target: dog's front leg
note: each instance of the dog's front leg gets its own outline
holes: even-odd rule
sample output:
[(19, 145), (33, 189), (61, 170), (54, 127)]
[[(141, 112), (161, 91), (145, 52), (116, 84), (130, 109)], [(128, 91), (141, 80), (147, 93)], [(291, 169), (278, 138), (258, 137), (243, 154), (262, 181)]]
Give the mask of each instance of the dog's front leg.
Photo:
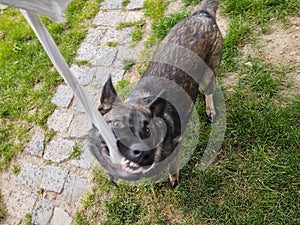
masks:
[[(180, 152), (179, 150), (177, 154), (174, 158), (170, 163), (169, 166), (169, 181), (172, 188), (174, 188), (178, 185), (179, 181), (179, 173), (180, 161), (181, 155), (180, 157)], [(179, 146), (178, 146), (179, 148), (181, 147)]]
[(118, 185), (115, 180), (115, 179), (112, 175), (108, 174), (107, 173), (108, 179), (114, 186), (118, 187)]
[(214, 98), (213, 94), (209, 94), (211, 95), (205, 95), (206, 109), (206, 113), (210, 122), (212, 122), (212, 123), (216, 121), (217, 117), (217, 113), (214, 103)]

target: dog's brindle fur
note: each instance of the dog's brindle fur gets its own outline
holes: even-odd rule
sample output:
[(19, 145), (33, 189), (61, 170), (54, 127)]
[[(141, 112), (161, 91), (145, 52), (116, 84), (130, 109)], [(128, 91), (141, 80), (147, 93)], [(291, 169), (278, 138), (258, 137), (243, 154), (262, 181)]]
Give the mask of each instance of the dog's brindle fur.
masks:
[[(120, 131), (117, 138), (119, 151), (128, 160), (135, 163), (135, 167), (149, 166), (162, 161), (172, 154), (176, 148), (179, 148), (181, 137), (192, 111), (192, 106), (196, 99), (199, 92), (199, 85), (191, 76), (172, 65), (152, 61), (143, 76), (124, 103), (120, 101), (110, 79), (104, 85), (101, 97), (99, 110), (112, 129)], [(218, 4), (218, 0), (204, 0), (196, 12), (173, 27), (163, 41), (163, 43), (172, 43), (188, 49), (196, 54), (208, 65), (212, 72), (216, 75), (221, 59), (223, 51), (223, 47), (221, 35), (215, 20), (215, 17)], [(129, 143), (129, 146), (122, 145), (121, 139), (126, 139), (127, 133), (121, 133), (125, 126), (129, 126), (132, 134), (142, 140), (154, 135), (153, 141), (157, 141), (158, 125), (150, 122), (153, 117), (158, 117), (164, 120), (167, 127), (167, 131), (161, 144), (148, 151), (144, 150), (145, 145), (138, 143)], [(176, 156), (169, 165), (169, 178), (171, 186), (175, 187), (178, 182), (179, 176), (179, 154), (176, 152)], [(205, 93), (206, 108), (206, 112), (210, 120), (214, 121), (217, 115), (213, 99), (213, 91), (209, 93)], [(178, 88), (177, 84), (184, 89), (192, 101), (186, 101), (183, 96), (179, 95), (175, 96), (177, 92), (171, 91)], [(174, 107), (170, 102), (165, 100), (167, 95), (179, 101), (177, 105), (183, 108), (182, 112), (178, 113)], [(107, 171), (111, 176), (132, 179), (130, 175), (123, 175), (128, 172), (120, 171), (121, 176), (117, 172)], [(105, 149), (106, 154), (109, 155), (108, 149)], [(172, 82), (162, 82), (162, 80), (167, 80)], [(130, 110), (126, 110), (129, 106)]]

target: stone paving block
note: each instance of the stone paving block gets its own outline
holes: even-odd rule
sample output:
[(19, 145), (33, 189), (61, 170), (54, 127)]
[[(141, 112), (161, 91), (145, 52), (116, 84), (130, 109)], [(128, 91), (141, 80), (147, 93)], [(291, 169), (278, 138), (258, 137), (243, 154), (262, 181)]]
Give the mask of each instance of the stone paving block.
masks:
[(89, 61), (93, 59), (96, 55), (97, 53), (97, 49), (100, 48), (89, 43), (83, 42), (80, 46), (77, 53), (76, 60), (84, 60)]
[(144, 0), (130, 0), (129, 4), (126, 6), (126, 10), (135, 10), (143, 8), (144, 2)]
[[(85, 90), (85, 92), (92, 103), (93, 104), (97, 104), (95, 103), (99, 101), (98, 92), (94, 90)], [(85, 114), (85, 111), (80, 101), (75, 98), (74, 105), (73, 103), (72, 109), (73, 109), (79, 112), (84, 112)]]
[(143, 19), (144, 14), (143, 12), (135, 11), (129, 11), (125, 12), (121, 11), (100, 11), (93, 20), (93, 23), (96, 25), (102, 26), (117, 27), (120, 23), (121, 22), (132, 22), (137, 21)]
[(104, 46), (94, 46), (90, 44), (86, 43), (82, 43), (79, 48), (78, 51), (78, 56), (75, 58), (78, 60), (83, 60), (90, 61), (93, 65), (102, 66), (110, 66), (113, 62), (115, 58), (117, 53), (117, 49), (112, 47)]
[(79, 83), (81, 86), (85, 86), (89, 84), (91, 81), (96, 71), (96, 68), (92, 67), (84, 66), (72, 65), (70, 69), (74, 76), (78, 79)]
[(106, 0), (102, 2), (100, 8), (101, 9), (108, 10), (112, 10), (121, 9), (122, 7), (122, 1), (124, 0)]
[(123, 61), (126, 60), (133, 60), (137, 63), (138, 54), (134, 49), (120, 48), (118, 49), (118, 53), (113, 65), (114, 67), (118, 67), (122, 68), (123, 66)]
[(41, 166), (30, 164), (28, 163), (21, 166), (21, 168), (20, 173), (18, 174), (16, 182), (20, 185), (24, 185), (27, 187), (31, 188), (37, 186), (42, 177), (43, 173), (43, 167)]
[(45, 136), (42, 129), (41, 128), (37, 128), (36, 127), (35, 132), (30, 141), (28, 145), (25, 149), (25, 153), (29, 154), (30, 155), (38, 157), (42, 157), (44, 149), (44, 146)]
[(73, 96), (73, 94), (72, 90), (69, 86), (65, 85), (60, 85), (58, 88), (56, 93), (52, 99), (51, 102), (60, 107), (62, 107), (67, 108), (70, 104), (72, 100)]
[(99, 87), (103, 87), (103, 86), (110, 76), (112, 77), (112, 81), (115, 86), (120, 80), (122, 80), (124, 73), (125, 75), (125, 70), (119, 69), (103, 68), (99, 68), (96, 73), (95, 76), (94, 80), (92, 81), (92, 85), (101, 88)]
[(52, 191), (57, 193), (61, 193), (62, 190), (65, 182), (65, 180), (69, 171), (66, 169), (60, 167), (48, 165), (44, 167), (44, 175), (41, 183), (40, 188), (46, 191)]
[(71, 225), (73, 219), (69, 215), (63, 208), (55, 207), (52, 219), (51, 220), (50, 225)]
[(80, 196), (84, 191), (87, 184), (88, 180), (82, 177), (74, 175), (69, 175), (66, 180), (66, 181), (63, 194), (64, 194), (64, 199), (66, 202), (77, 201)]
[(120, 30), (117, 30), (113, 29), (109, 30), (103, 38), (102, 41), (103, 44), (105, 44), (109, 42), (116, 42), (120, 45), (124, 45), (131, 42), (132, 39), (131, 36), (134, 29), (134, 27), (128, 27)]
[(12, 192), (10, 197), (6, 205), (8, 211), (11, 215), (20, 219), (24, 219), (27, 213), (31, 213), (33, 209), (34, 205), (37, 200), (37, 196), (30, 192), (19, 190), (17, 190)]
[(73, 113), (69, 112), (65, 112), (61, 110), (57, 109), (56, 109), (52, 115), (48, 118), (47, 123), (48, 127), (60, 133), (64, 133), (67, 132), (68, 129), (73, 117)]
[(56, 138), (58, 139), (53, 139), (48, 145), (46, 148), (44, 156), (44, 159), (59, 163), (64, 161), (70, 158), (70, 153), (73, 149), (73, 147), (75, 144), (75, 142), (71, 140), (61, 139), (63, 138)]
[(98, 47), (97, 52), (97, 53), (96, 57), (92, 60), (91, 61), (93, 65), (100, 66), (111, 66), (117, 54), (117, 49), (113, 47), (101, 46), (103, 47)]
[(98, 28), (89, 28), (88, 33), (84, 41), (85, 42), (89, 43), (93, 45), (98, 45), (105, 34), (107, 30), (107, 29), (100, 27), (96, 27)]
[(75, 115), (73, 120), (72, 123), (71, 137), (80, 138), (88, 135), (89, 131), (93, 128), (92, 124), (89, 120), (86, 114), (78, 114), (80, 115)]
[(32, 217), (32, 224), (41, 225), (48, 225), (50, 221), (53, 214), (54, 208), (54, 206), (52, 202), (47, 199), (42, 199), (37, 205), (33, 212)]

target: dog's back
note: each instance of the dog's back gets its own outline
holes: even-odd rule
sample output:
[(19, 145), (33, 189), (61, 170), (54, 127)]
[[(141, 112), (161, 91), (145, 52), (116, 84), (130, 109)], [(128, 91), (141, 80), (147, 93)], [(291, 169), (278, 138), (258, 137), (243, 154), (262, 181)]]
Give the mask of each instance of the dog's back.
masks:
[[(189, 118), (190, 112), (189, 102), (184, 99), (186, 97), (174, 90), (178, 85), (187, 93), (193, 102), (195, 101), (199, 92), (199, 85), (204, 74), (190, 74), (177, 65), (183, 64), (187, 67), (199, 67), (195, 62), (194, 58), (192, 58), (191, 53), (197, 55), (210, 69), (215, 76), (206, 77), (206, 86), (211, 88), (207, 88), (209, 93), (204, 94), (211, 94), (214, 89), (214, 79), (220, 63), (223, 51), (223, 44), (221, 34), (215, 20), (216, 12), (219, 2), (218, 0), (204, 0), (196, 11), (190, 16), (184, 19), (174, 26), (163, 40), (158, 46), (151, 63), (139, 82), (130, 95), (126, 102), (135, 104), (137, 99), (146, 98), (150, 96), (157, 96), (163, 89), (170, 96), (178, 101), (181, 108), (185, 109), (186, 115), (181, 115), (182, 118)], [(169, 61), (165, 58), (171, 58), (175, 53), (174, 62), (167, 63), (161, 61)], [(163, 54), (165, 56), (157, 56)], [(159, 59), (164, 58), (164, 60)]]

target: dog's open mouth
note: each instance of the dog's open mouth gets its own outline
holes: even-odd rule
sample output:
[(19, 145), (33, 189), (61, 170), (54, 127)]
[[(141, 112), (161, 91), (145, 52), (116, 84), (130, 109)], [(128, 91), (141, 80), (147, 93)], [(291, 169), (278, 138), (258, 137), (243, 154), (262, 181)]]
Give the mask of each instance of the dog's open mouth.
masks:
[[(142, 166), (135, 162), (131, 161), (123, 156), (121, 160), (118, 165), (115, 165), (114, 163), (114, 167), (119, 170), (121, 170), (127, 172), (131, 174), (145, 174), (151, 170), (154, 167), (155, 163), (151, 164), (153, 165), (146, 166)], [(107, 146), (103, 144), (101, 148), (102, 154), (109, 163), (112, 164), (111, 159), (110, 152)]]

